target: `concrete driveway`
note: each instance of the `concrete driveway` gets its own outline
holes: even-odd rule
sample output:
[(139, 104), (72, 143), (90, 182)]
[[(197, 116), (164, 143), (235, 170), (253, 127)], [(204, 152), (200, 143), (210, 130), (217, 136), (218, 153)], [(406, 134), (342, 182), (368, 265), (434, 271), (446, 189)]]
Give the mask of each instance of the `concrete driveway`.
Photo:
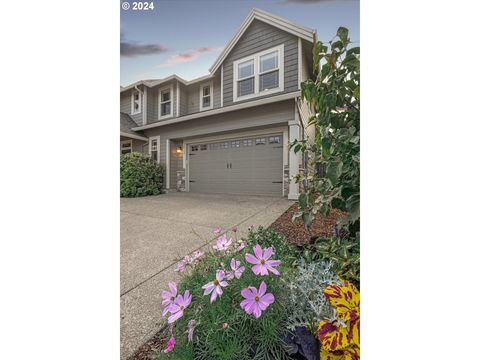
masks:
[(155, 334), (163, 324), (164, 320), (161, 315), (161, 291), (166, 288), (168, 281), (178, 281), (180, 276), (173, 268), (178, 259), (200, 248), (209, 249), (212, 244), (206, 245), (214, 239), (213, 229), (218, 226), (229, 228), (238, 224), (240, 235), (245, 234), (249, 225), (268, 226), (293, 203), (283, 198), (266, 197), (183, 193), (171, 193), (158, 196), (139, 198), (121, 198), (121, 359), (126, 359)]

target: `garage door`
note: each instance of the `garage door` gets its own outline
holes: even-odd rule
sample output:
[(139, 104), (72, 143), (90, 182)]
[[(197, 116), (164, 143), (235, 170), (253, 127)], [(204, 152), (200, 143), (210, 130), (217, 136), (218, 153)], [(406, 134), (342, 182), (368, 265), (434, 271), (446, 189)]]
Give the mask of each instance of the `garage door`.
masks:
[(272, 134), (253, 137), (248, 137), (214, 142), (189, 145), (189, 171), (190, 191), (195, 192), (245, 194), (258, 195), (282, 195), (283, 161), (283, 140), (281, 134)]

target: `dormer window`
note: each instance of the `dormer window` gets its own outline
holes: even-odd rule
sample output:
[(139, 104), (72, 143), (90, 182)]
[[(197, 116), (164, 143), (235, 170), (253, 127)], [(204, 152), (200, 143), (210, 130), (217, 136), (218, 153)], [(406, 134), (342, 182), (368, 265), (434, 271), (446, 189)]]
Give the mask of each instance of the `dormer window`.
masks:
[(213, 107), (213, 103), (212, 98), (213, 88), (212, 83), (208, 83), (201, 86), (200, 87), (200, 111), (211, 109)]
[(141, 110), (142, 97), (140, 91), (135, 90), (132, 92), (131, 99), (131, 114), (134, 115), (139, 113), (143, 110)]
[(284, 46), (282, 45), (261, 52), (239, 60), (234, 61), (234, 75), (233, 100), (238, 101), (283, 91), (284, 89), (284, 73), (283, 69), (284, 59), (283, 54)]
[(166, 88), (160, 89), (159, 94), (159, 118), (164, 118), (173, 116), (172, 109), (173, 108), (172, 103), (172, 87), (170, 87)]

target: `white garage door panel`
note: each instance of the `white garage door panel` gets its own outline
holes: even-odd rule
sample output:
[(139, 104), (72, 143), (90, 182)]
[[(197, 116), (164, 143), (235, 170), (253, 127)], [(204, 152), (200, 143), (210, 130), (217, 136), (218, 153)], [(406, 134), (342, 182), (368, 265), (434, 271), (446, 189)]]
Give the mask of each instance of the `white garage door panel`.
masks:
[(208, 143), (189, 145), (189, 164), (190, 192), (201, 192), (264, 195), (282, 195), (283, 159), (282, 135), (278, 134), (226, 140)]

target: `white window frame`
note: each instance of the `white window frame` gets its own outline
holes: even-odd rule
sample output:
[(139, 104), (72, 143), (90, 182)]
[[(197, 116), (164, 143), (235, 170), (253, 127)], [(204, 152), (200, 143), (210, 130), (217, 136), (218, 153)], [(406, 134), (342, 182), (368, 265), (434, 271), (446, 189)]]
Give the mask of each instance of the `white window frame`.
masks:
[[(124, 154), (121, 152), (124, 150), (130, 150), (130, 153), (134, 152), (133, 151), (133, 141), (131, 140), (123, 140), (122, 142), (121, 140), (120, 154)], [(129, 148), (123, 148), (123, 144), (126, 144), (129, 143)]]
[[(234, 69), (233, 100), (235, 102), (280, 92), (284, 92), (284, 46), (282, 43), (281, 45), (274, 47), (241, 59), (234, 61), (233, 65)], [(278, 60), (279, 82), (279, 87), (277, 88), (260, 91), (259, 87), (260, 83), (259, 79), (260, 77), (260, 57), (275, 51), (278, 51)], [(238, 96), (238, 65), (252, 59), (254, 63), (254, 93), (242, 96)], [(273, 71), (272, 69), (267, 72)]]
[[(142, 112), (142, 92), (137, 90), (133, 90), (131, 96), (131, 115), (133, 115), (138, 114)], [(137, 111), (135, 111), (135, 107), (134, 106), (135, 102), (134, 98), (137, 93), (139, 94), (138, 104), (139, 106), (139, 110)]]
[[(209, 82), (200, 85), (200, 93), (199, 91), (200, 99), (200, 111), (208, 110), (213, 108), (213, 82)], [(210, 99), (210, 106), (206, 107), (203, 106), (203, 90), (205, 87), (209, 87), (210, 89), (210, 95), (209, 93)]]
[(156, 148), (157, 156), (157, 163), (160, 163), (160, 136), (156, 136), (154, 137), (150, 137), (149, 140), (149, 145), (148, 150), (149, 148), (149, 155), (151, 159), (152, 151), (152, 146), (153, 140), (156, 140), (157, 142), (157, 150)]
[[(158, 119), (164, 119), (173, 117), (173, 85), (168, 85), (170, 86), (164, 87), (159, 89), (158, 96)], [(170, 91), (170, 104), (171, 102), (170, 110), (170, 114), (165, 115), (161, 116), (161, 105), (167, 102), (162, 102), (162, 92), (165, 92), (166, 90)]]

